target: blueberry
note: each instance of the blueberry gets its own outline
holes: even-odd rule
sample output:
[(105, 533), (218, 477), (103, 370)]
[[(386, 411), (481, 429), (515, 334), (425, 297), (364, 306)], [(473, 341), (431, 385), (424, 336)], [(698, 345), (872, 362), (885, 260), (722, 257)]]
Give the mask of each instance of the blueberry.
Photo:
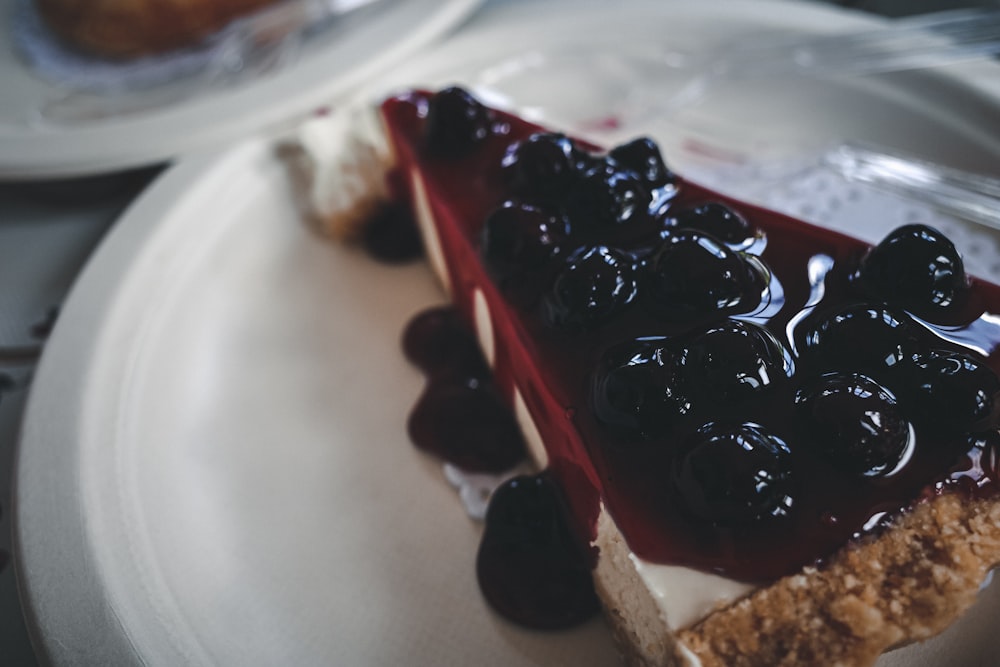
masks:
[(394, 264), (407, 262), (423, 256), (424, 250), (421, 235), (408, 206), (397, 204), (385, 205), (369, 220), (363, 231), (363, 245), (370, 255), (381, 261)]
[(895, 469), (905, 455), (910, 436), (909, 423), (903, 418), (893, 393), (865, 375), (854, 373), (830, 373), (823, 376), (796, 394), (795, 402), (807, 430), (808, 438), (812, 439), (831, 463), (845, 472), (871, 477), (883, 475)]
[(793, 368), (791, 357), (782, 344), (768, 331), (760, 326), (737, 320), (727, 320), (692, 337), (679, 354), (678, 367), (695, 398), (708, 405), (714, 405), (720, 402), (732, 403), (757, 395), (791, 375)]
[(877, 297), (911, 310), (926, 313), (952, 305), (968, 285), (961, 257), (951, 241), (940, 232), (928, 226), (914, 224), (900, 227), (893, 231), (863, 258), (854, 278), (864, 290)]
[(434, 377), (443, 375), (482, 379), (489, 375), (488, 366), (483, 357), (474, 333), (453, 306), (446, 306), (428, 309), (420, 313), (409, 322), (403, 334), (403, 350), (406, 357), (430, 376)]
[(680, 502), (698, 519), (722, 526), (735, 526), (787, 514), (792, 502), (787, 493), (791, 477), (789, 448), (783, 441), (753, 422), (733, 425), (710, 423), (700, 429), (682, 446), (671, 476), (671, 485)]
[(682, 228), (692, 228), (706, 233), (729, 244), (740, 244), (752, 236), (753, 231), (748, 221), (740, 214), (724, 204), (717, 202), (709, 202), (683, 209), (674, 214), (676, 227)]
[(878, 378), (887, 371), (896, 371), (917, 349), (916, 325), (906, 316), (880, 304), (857, 303), (812, 315), (795, 328), (795, 335), (801, 359), (813, 369), (819, 371), (844, 370), (865, 372)]
[(532, 205), (511, 201), (507, 201), (489, 215), (484, 224), (482, 240), (482, 252), (487, 265), (495, 278), (502, 278), (513, 273), (543, 268), (564, 249), (569, 233), (568, 223), (562, 215), (550, 213), (543, 209)]
[(593, 587), (590, 563), (569, 527), (559, 490), (553, 481), (544, 475), (517, 477), (501, 485), (492, 495), (486, 517), (483, 536), (476, 562), (476, 574), (484, 597), (500, 613), (509, 619), (534, 629), (559, 629), (571, 627), (589, 619), (598, 611), (599, 605)]
[(567, 257), (561, 272), (557, 275), (550, 291), (543, 300), (543, 310), (548, 321), (557, 326), (567, 328), (586, 328), (603, 323), (634, 300), (638, 291), (634, 267), (630, 258), (622, 251), (604, 246), (579, 249)]
[(444, 157), (460, 157), (469, 153), (491, 133), (491, 119), (489, 110), (464, 89), (459, 87), (449, 87), (433, 95), (429, 101), (424, 138), (425, 149), (432, 155)]
[(465, 383), (438, 380), (430, 383), (414, 408), (408, 421), (408, 433), (416, 446), (468, 471), (502, 472), (510, 469), (524, 459), (526, 450), (519, 427), (511, 411), (491, 383), (473, 379)]
[(646, 338), (627, 342), (610, 349), (603, 356), (593, 382), (593, 408), (598, 420), (611, 429), (628, 436), (647, 438), (665, 435), (680, 415), (686, 413), (690, 406), (678, 384), (679, 376), (674, 353), (664, 338)]
[(650, 266), (650, 296), (652, 308), (665, 320), (684, 322), (724, 313), (749, 312), (759, 305), (768, 283), (765, 268), (754, 258), (731, 250), (713, 237), (695, 230), (681, 229), (670, 234), (652, 258)]
[(654, 141), (646, 137), (641, 137), (616, 147), (609, 152), (609, 156), (616, 162), (626, 168), (636, 173), (649, 189), (657, 189), (673, 184), (676, 180), (675, 175), (666, 167), (658, 147)]
[(977, 431), (997, 427), (1000, 414), (1000, 378), (985, 364), (967, 354), (949, 350), (934, 350), (916, 354), (912, 357), (913, 372), (907, 377), (910, 397), (914, 402), (914, 414), (922, 418), (929, 426), (950, 431)]
[(503, 158), (502, 165), (514, 191), (521, 194), (545, 197), (562, 195), (574, 181), (576, 174), (576, 163), (577, 151), (572, 141), (564, 135), (552, 133), (537, 133), (512, 145)]
[(572, 223), (593, 229), (624, 225), (647, 215), (651, 197), (650, 191), (635, 174), (616, 168), (613, 162), (605, 160), (586, 170), (580, 177), (566, 196), (566, 209)]

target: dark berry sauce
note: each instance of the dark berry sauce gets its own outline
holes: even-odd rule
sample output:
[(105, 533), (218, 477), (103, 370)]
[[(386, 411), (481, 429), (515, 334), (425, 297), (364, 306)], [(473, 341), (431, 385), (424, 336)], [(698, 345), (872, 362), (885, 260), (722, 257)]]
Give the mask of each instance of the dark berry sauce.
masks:
[(474, 335), (451, 307), (444, 307), (425, 311), (412, 320), (404, 334), (403, 347), (409, 359), (426, 373), (427, 379), (423, 393), (410, 415), (408, 429), (411, 439), (418, 448), (434, 454), (464, 470), (480, 472), (502, 472), (510, 469), (525, 458), (525, 448), (521, 433), (507, 402), (492, 381), (492, 375), (478, 348)]
[(423, 257), (423, 246), (419, 231), (408, 206), (393, 202), (382, 207), (368, 222), (365, 226), (362, 242), (368, 253), (377, 260), (391, 264), (405, 263)]
[[(507, 398), (521, 392), (549, 452), (549, 474), (562, 488), (578, 539), (591, 542), (602, 502), (637, 557), (657, 563), (683, 565), (747, 581), (768, 581), (821, 561), (853, 538), (872, 532), (920, 499), (944, 492), (962, 492), (973, 498), (995, 494), (1000, 484), (997, 425), (1000, 412), (1000, 321), (988, 311), (1000, 307), (1000, 287), (966, 277), (954, 247), (935, 230), (915, 224), (895, 231), (874, 250), (860, 241), (734, 200), (680, 179), (665, 167), (653, 143), (641, 139), (605, 152), (480, 105), (463, 111), (450, 91), (442, 111), (462, 117), (455, 132), (436, 127), (434, 96), (415, 92), (387, 101), (383, 109), (401, 165), (394, 182), (409, 183), (409, 169), (419, 167), (448, 268), (453, 301), (465, 322), (473, 322), (473, 294), (481, 289), (493, 319), (496, 391)], [(448, 356), (452, 346), (445, 345), (426, 356)]]
[(477, 578), (484, 597), (496, 610), (507, 618), (528, 627), (545, 630), (557, 630), (575, 626), (591, 618), (600, 609), (591, 576), (592, 564), (581, 550), (577, 538), (568, 527), (558, 485), (545, 472), (539, 475), (517, 477), (503, 484), (492, 494), (476, 564)]
[[(476, 565), (477, 577), (485, 599), (503, 616), (523, 626), (541, 630), (556, 630), (575, 626), (591, 618), (599, 609), (591, 575), (592, 565), (571, 526), (558, 485), (545, 473), (535, 476), (520, 476), (505, 483), (492, 494)], [(475, 335), (453, 306), (429, 308), (413, 318), (403, 334), (403, 350), (408, 359), (425, 373), (428, 382), (409, 418), (409, 432), (413, 443), (419, 448), (468, 471), (505, 472), (526, 458), (525, 447), (513, 413), (494, 385), (491, 372), (479, 350)]]

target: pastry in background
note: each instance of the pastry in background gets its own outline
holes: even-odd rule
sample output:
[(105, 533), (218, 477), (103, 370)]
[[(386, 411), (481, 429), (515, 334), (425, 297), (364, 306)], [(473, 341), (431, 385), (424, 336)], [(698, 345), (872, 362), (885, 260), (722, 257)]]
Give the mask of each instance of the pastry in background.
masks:
[(46, 23), (59, 38), (79, 50), (106, 58), (125, 59), (155, 54), (194, 44), (218, 31), (235, 19), (272, 4), (279, 0), (37, 0), (38, 9)]

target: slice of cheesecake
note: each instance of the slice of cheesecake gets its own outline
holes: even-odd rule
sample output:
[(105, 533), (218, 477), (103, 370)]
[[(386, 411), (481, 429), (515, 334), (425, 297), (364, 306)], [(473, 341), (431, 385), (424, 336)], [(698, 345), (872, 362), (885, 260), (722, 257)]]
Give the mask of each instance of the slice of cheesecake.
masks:
[(681, 179), (665, 166), (653, 141), (638, 139), (606, 151), (482, 105), (459, 88), (434, 93), (411, 92), (386, 100), (380, 108), (392, 165), (388, 180), (393, 198), (410, 204), (432, 265), (453, 303), (475, 332), (498, 385), (515, 412), (533, 457), (559, 485), (579, 541), (598, 550), (593, 577), (612, 629), (629, 662), (638, 665), (868, 665), (887, 649), (937, 634), (971, 604), (988, 571), (1000, 558), (999, 470), (1000, 370), (1000, 288), (966, 276), (954, 246), (932, 228), (914, 224), (897, 230), (876, 247), (723, 196)]

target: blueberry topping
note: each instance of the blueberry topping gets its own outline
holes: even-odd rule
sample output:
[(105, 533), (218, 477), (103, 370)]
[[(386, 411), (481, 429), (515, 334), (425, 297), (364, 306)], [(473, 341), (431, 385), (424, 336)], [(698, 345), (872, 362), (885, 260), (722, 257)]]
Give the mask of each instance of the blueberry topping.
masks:
[(549, 322), (559, 327), (572, 328), (585, 328), (602, 323), (633, 301), (637, 292), (635, 270), (631, 260), (624, 252), (604, 246), (580, 249), (568, 256), (562, 270), (555, 279), (552, 288), (544, 300), (543, 308)]
[(729, 244), (740, 244), (752, 236), (753, 231), (748, 221), (741, 215), (726, 205), (719, 202), (708, 202), (676, 212), (675, 217), (677, 228), (692, 228), (706, 233)]
[(512, 189), (516, 192), (528, 195), (554, 196), (563, 194), (573, 182), (576, 174), (576, 162), (577, 151), (572, 141), (564, 135), (552, 133), (537, 133), (511, 146), (503, 159), (502, 166), (510, 180)]
[(411, 440), (419, 448), (432, 453), (464, 470), (473, 471), (503, 472), (510, 469), (523, 459), (526, 451), (520, 430), (509, 408), (493, 385), (476, 379), (464, 383), (444, 381), (430, 382), (410, 416), (408, 430)]
[(424, 140), (426, 149), (430, 154), (443, 157), (458, 157), (468, 154), (491, 133), (491, 120), (489, 110), (462, 88), (451, 87), (442, 90), (430, 98), (428, 107)]
[[(1000, 325), (996, 318), (1000, 286), (968, 279), (953, 246), (931, 228), (912, 225), (893, 232), (877, 247), (747, 205), (672, 175), (652, 142), (642, 138), (605, 152), (498, 111), (486, 111), (455, 146), (475, 149), (459, 159), (443, 159), (423, 142), (436, 123), (426, 117), (432, 95), (416, 92), (388, 101), (382, 110), (400, 147), (401, 168), (387, 183), (395, 196), (426, 194), (447, 259), (452, 294), (466, 318), (482, 281), (497, 334), (495, 356), (500, 382), (493, 386), (473, 333), (431, 314), (407, 331), (407, 355), (428, 371), (427, 390), (409, 424), (420, 447), (478, 470), (506, 468), (526, 449), (508, 407), (529, 408), (550, 451), (549, 478), (575, 509), (565, 554), (589, 543), (600, 499), (638, 556), (650, 562), (684, 564), (742, 581), (769, 581), (818, 565), (856, 538), (891, 525), (916, 503), (943, 493), (959, 493), (962, 501), (1000, 498)], [(545, 600), (591, 600), (586, 566), (570, 586), (559, 578), (575, 567), (543, 557), (563, 498), (535, 500), (533, 479), (521, 488), (524, 512), (508, 513), (502, 489), (490, 511), (499, 528), (487, 526), (478, 570), (490, 601), (507, 616), (538, 627), (557, 627), (568, 605)], [(411, 168), (424, 170), (426, 193), (415, 192), (407, 177)], [(434, 110), (445, 116), (447, 93)]]
[(468, 378), (483, 378), (489, 374), (488, 366), (480, 350), (474, 333), (461, 318), (457, 310), (449, 306), (426, 309), (411, 320), (403, 334), (403, 350), (408, 360), (432, 377), (445, 375), (459, 376), (464, 380)]
[(1000, 413), (1000, 379), (989, 367), (967, 354), (946, 350), (933, 350), (929, 352), (914, 355), (912, 361), (914, 373), (907, 378), (914, 406), (914, 414), (926, 421), (928, 426), (955, 431), (976, 431), (997, 427)]
[(801, 357), (813, 370), (824, 371), (840, 370), (865, 372), (877, 376), (887, 370), (897, 370), (917, 349), (917, 335), (915, 326), (908, 317), (882, 305), (858, 303), (819, 313), (805, 320), (795, 331)]
[(609, 155), (614, 161), (637, 174), (650, 189), (657, 189), (673, 184), (676, 180), (675, 175), (666, 167), (658, 147), (654, 141), (646, 137), (641, 137), (610, 150)]
[(408, 207), (398, 204), (383, 206), (364, 228), (363, 237), (364, 246), (371, 256), (381, 261), (394, 264), (407, 262), (423, 256), (423, 246), (419, 230)]
[(754, 258), (731, 250), (712, 236), (691, 229), (681, 229), (670, 234), (651, 260), (650, 296), (653, 308), (665, 319), (684, 322), (725, 313), (748, 312), (759, 306), (768, 282), (764, 267)]
[(938, 231), (928, 226), (915, 224), (901, 227), (893, 231), (863, 258), (855, 278), (866, 291), (873, 295), (905, 308), (924, 313), (952, 305), (968, 285), (961, 257), (951, 241)]
[(782, 344), (767, 330), (757, 325), (737, 320), (727, 320), (693, 337), (682, 349), (677, 363), (681, 373), (697, 399), (710, 406), (722, 402), (732, 403), (757, 395), (791, 375), (793, 368), (791, 357)]
[(599, 609), (588, 561), (568, 527), (562, 500), (556, 485), (545, 474), (531, 477), (521, 476), (506, 482), (493, 493), (486, 516), (485, 528), (476, 563), (476, 574), (484, 597), (503, 616), (528, 627), (539, 629), (560, 629), (575, 626), (591, 618)]
[(605, 352), (593, 383), (593, 408), (596, 416), (604, 425), (627, 436), (649, 438), (665, 435), (680, 415), (686, 413), (690, 406), (678, 383), (679, 377), (675, 354), (661, 338), (631, 340)]
[(513, 273), (541, 268), (564, 249), (569, 233), (568, 222), (560, 215), (550, 213), (538, 207), (522, 203), (507, 201), (487, 217), (483, 228), (482, 251), (487, 265), (495, 277), (502, 278)]
[(585, 171), (567, 195), (566, 202), (566, 209), (571, 221), (585, 227), (596, 229), (624, 225), (647, 214), (651, 198), (650, 192), (638, 176), (630, 172), (616, 169), (612, 161), (603, 161)]
[(903, 417), (892, 393), (867, 376), (854, 373), (833, 373), (824, 375), (805, 389), (800, 389), (795, 400), (806, 426), (808, 434), (832, 464), (845, 472), (871, 477), (883, 475), (894, 470), (902, 460), (910, 439), (910, 426)]
[(671, 477), (672, 487), (682, 503), (696, 518), (724, 526), (733, 526), (787, 514), (792, 502), (787, 492), (790, 475), (790, 451), (784, 442), (758, 425), (751, 423), (732, 425), (710, 423), (700, 429), (683, 445)]

